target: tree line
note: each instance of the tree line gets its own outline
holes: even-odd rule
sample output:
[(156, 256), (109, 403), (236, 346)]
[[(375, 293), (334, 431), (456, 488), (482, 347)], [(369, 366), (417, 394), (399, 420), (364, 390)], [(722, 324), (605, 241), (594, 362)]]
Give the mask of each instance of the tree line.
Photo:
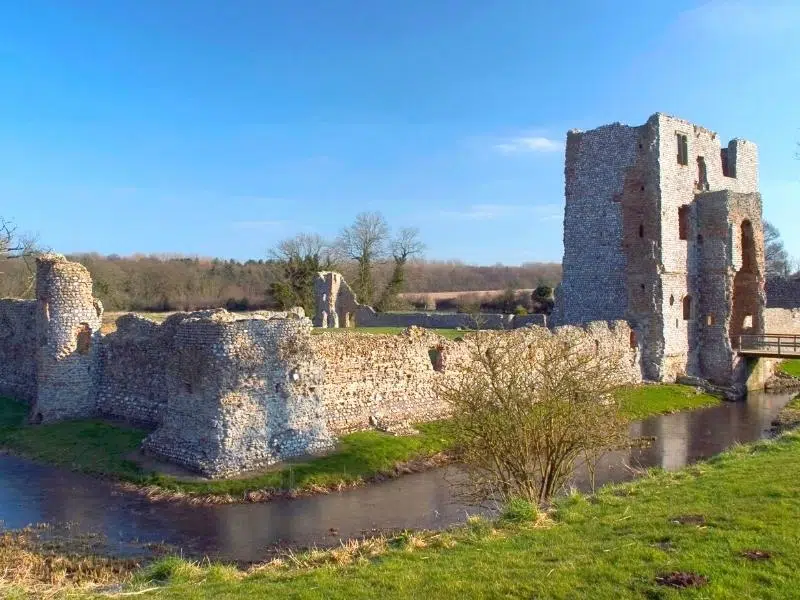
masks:
[[(299, 305), (313, 312), (313, 282), (318, 270), (336, 270), (342, 273), (361, 301), (382, 310), (433, 308), (413, 305), (403, 298), (402, 293), (504, 290), (496, 300), (482, 303), (483, 310), (516, 309), (521, 295), (513, 296), (511, 291), (555, 286), (561, 281), (561, 264), (545, 262), (510, 266), (499, 264), (489, 266), (469, 265), (459, 261), (426, 260), (423, 255), (425, 246), (416, 229), (404, 228), (393, 231), (381, 213), (361, 213), (333, 239), (327, 240), (315, 234), (299, 234), (278, 243), (265, 257), (243, 261), (173, 255), (138, 255), (126, 257), (89, 253), (70, 255), (70, 259), (85, 264), (94, 279), (95, 294), (109, 311), (164, 311), (225, 307), (231, 310), (275, 309)], [(13, 224), (0, 218), (0, 297), (30, 298), (33, 294), (34, 256), (43, 249), (34, 239), (19, 234)], [(765, 221), (765, 252), (768, 277), (787, 277), (797, 273), (797, 266), (786, 251), (777, 228)]]

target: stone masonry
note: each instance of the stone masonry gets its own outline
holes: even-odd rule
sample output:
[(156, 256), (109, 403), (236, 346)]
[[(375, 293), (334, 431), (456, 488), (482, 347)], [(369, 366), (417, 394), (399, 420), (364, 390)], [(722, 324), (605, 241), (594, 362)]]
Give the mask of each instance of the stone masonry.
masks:
[(693, 375), (728, 385), (736, 381), (739, 364), (734, 351), (740, 332), (763, 332), (764, 288), (763, 238), (756, 145), (736, 139), (723, 148), (716, 133), (688, 122), (659, 113), (651, 116), (643, 126), (633, 127), (616, 123), (585, 132), (570, 131), (566, 148), (563, 282), (557, 292), (555, 323), (583, 323), (596, 320), (625, 319), (634, 327), (641, 350), (644, 375), (651, 380), (672, 380), (681, 375)]
[[(445, 417), (449, 410), (435, 395), (436, 382), (463, 376), (476, 333), (450, 341), (428, 330), (411, 327), (400, 335), (320, 332), (312, 334), (312, 323), (298, 310), (237, 316), (221, 310), (174, 314), (160, 324), (132, 314), (119, 318), (115, 333), (100, 335), (102, 307), (91, 295), (92, 282), (85, 268), (54, 254), (39, 259), (36, 301), (1, 300), (0, 308), (0, 392), (28, 402), (34, 424), (79, 418), (110, 417), (146, 426), (151, 430), (142, 447), (146, 452), (209, 477), (223, 477), (266, 466), (287, 458), (326, 451), (335, 445), (335, 435), (372, 428), (390, 431), (408, 431), (412, 423)], [(523, 336), (525, 340), (574, 330), (591, 351), (622, 349), (625, 359), (620, 384), (641, 381), (640, 355), (627, 322), (594, 322), (578, 328), (523, 327), (510, 331), (483, 331), (480, 336)]]

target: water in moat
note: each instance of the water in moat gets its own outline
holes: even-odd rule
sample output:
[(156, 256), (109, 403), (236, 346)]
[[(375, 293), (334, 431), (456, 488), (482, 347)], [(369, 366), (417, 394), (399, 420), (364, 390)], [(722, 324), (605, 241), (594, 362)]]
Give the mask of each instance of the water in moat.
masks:
[[(243, 562), (261, 560), (275, 544), (298, 546), (325, 546), (339, 543), (340, 539), (368, 535), (377, 531), (447, 527), (479, 511), (456, 500), (451, 486), (460, 476), (457, 468), (438, 469), (339, 493), (263, 503), (197, 507), (181, 503), (151, 503), (138, 494), (120, 492), (113, 483), (7, 456), (0, 456), (0, 519), (4, 528), (14, 529), (41, 522), (66, 526), (73, 533), (94, 533), (106, 538), (101, 550), (114, 554), (141, 553), (143, 543), (164, 543), (189, 556), (207, 556)], [(650, 446), (609, 454), (597, 468), (597, 484), (629, 480), (642, 468), (658, 466), (671, 470), (714, 455), (737, 443), (749, 442), (767, 436), (771, 422), (792, 394), (752, 393), (746, 402), (727, 403), (711, 408), (654, 417), (631, 425), (631, 435), (655, 438)], [(589, 486), (585, 476), (578, 475), (574, 486), (585, 489)]]

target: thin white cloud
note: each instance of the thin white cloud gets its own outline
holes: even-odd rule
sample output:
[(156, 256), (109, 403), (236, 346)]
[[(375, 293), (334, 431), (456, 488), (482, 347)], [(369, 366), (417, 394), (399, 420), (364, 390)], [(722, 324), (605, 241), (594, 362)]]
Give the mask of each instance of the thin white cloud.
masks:
[(247, 230), (258, 230), (274, 228), (285, 224), (285, 221), (279, 220), (248, 220), (244, 221), (235, 221), (229, 224), (233, 229)]
[(494, 144), (493, 148), (497, 151), (506, 154), (535, 153), (561, 152), (565, 145), (560, 141), (542, 136), (518, 136), (520, 137), (509, 138)]
[(471, 205), (462, 210), (444, 210), (439, 212), (442, 217), (469, 220), (494, 220), (512, 218), (528, 218), (540, 221), (557, 220), (563, 213), (563, 204), (524, 205), (512, 204), (494, 204), (488, 203)]
[(800, 4), (795, 0), (713, 0), (695, 8), (682, 12), (679, 20), (682, 25), (694, 27), (708, 33), (722, 34), (728, 37), (735, 35), (754, 35), (763, 36), (795, 32), (800, 22)]

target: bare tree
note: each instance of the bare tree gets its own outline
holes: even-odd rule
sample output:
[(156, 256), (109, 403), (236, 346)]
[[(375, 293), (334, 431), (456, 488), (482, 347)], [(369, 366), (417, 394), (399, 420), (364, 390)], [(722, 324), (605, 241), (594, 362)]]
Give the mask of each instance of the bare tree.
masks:
[(586, 335), (575, 329), (565, 329), (553, 334), (543, 327), (500, 335), (480, 331), (464, 341), (472, 345), (469, 359), (461, 376), (441, 379), (436, 393), (452, 407), (455, 442), (468, 476), (464, 491), (472, 500), (505, 502), (519, 498), (541, 505), (562, 489), (574, 471), (576, 461), (584, 460), (591, 470), (603, 453), (623, 445), (627, 437), (627, 426), (620, 414), (614, 391), (622, 382), (623, 354), (610, 349), (602, 350)]
[(358, 214), (353, 224), (343, 229), (338, 240), (338, 244), (345, 256), (358, 262), (358, 274), (353, 287), (360, 302), (371, 305), (374, 295), (374, 284), (372, 268), (374, 262), (381, 259), (386, 254), (386, 246), (389, 235), (389, 227), (384, 217), (379, 212), (363, 212)]
[(764, 234), (765, 260), (766, 274), (770, 277), (788, 277), (791, 273), (791, 260), (785, 248), (778, 228), (769, 222), (764, 220), (763, 224)]
[(34, 254), (36, 251), (36, 239), (31, 236), (18, 234), (16, 225), (12, 222), (0, 217), (0, 258), (6, 259), (13, 258), (20, 258)]
[[(5, 282), (10, 284), (2, 287), (13, 289), (13, 295), (23, 297), (30, 295), (35, 283), (35, 269), (33, 258), (40, 252), (35, 236), (18, 233), (16, 225), (12, 222), (0, 216), (0, 261), (20, 261), (25, 268), (14, 270), (17, 275), (22, 275), (21, 281), (17, 276), (13, 282)], [(6, 277), (4, 270), (0, 265), (0, 276)]]
[(291, 238), (283, 240), (270, 253), (274, 260), (280, 263), (282, 269), (277, 279), (270, 284), (270, 294), (284, 310), (296, 306), (301, 306), (309, 313), (315, 311), (313, 289), (315, 277), (319, 271), (334, 269), (335, 261), (334, 246), (316, 234), (301, 233)]
[(419, 230), (415, 228), (402, 228), (391, 243), (394, 265), (391, 277), (378, 303), (378, 309), (383, 311), (395, 308), (398, 300), (398, 294), (402, 292), (405, 284), (406, 272), (406, 265), (410, 257), (422, 254), (426, 245), (419, 239)]

